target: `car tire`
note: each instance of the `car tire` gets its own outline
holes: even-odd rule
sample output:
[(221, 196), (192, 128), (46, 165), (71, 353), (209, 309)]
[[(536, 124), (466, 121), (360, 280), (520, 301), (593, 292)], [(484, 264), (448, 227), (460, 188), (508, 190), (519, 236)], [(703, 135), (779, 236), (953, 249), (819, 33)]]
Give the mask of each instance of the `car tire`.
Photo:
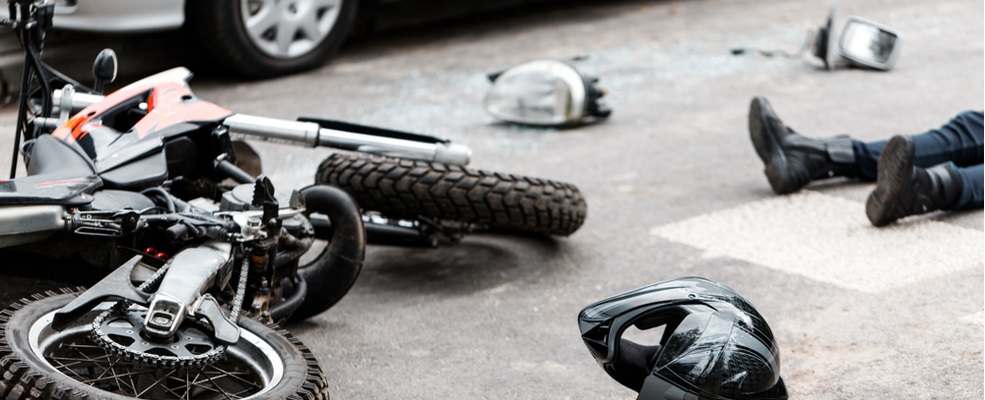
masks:
[(207, 57), (228, 71), (247, 78), (270, 78), (319, 67), (337, 52), (352, 28), (356, 16), (357, 0), (195, 0), (186, 2), (187, 23), (204, 50)]

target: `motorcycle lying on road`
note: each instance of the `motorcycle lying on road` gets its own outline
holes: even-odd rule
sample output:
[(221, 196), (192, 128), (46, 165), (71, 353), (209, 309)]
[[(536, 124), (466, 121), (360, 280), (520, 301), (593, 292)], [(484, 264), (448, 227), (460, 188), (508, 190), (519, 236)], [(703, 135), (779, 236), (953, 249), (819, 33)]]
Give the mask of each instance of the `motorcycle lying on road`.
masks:
[[(359, 273), (366, 243), (431, 244), (483, 227), (566, 235), (574, 232), (585, 219), (586, 205), (576, 187), (567, 183), (468, 169), (469, 149), (437, 138), (318, 119), (282, 120), (239, 114), (197, 98), (188, 87), (189, 71), (181, 67), (142, 79), (104, 96), (99, 91), (115, 74), (115, 56), (102, 52), (94, 64), (95, 86), (89, 89), (40, 61), (45, 29), (50, 27), (54, 4), (48, 1), (11, 0), (10, 19), (2, 22), (16, 32), (26, 55), (14, 148), (22, 155), (28, 174), (16, 178), (17, 152), (11, 168), (11, 179), (0, 181), (0, 273), (55, 277), (90, 286), (39, 293), (14, 303), (0, 313), (0, 397), (21, 399), (144, 398), (329, 398), (326, 380), (312, 352), (276, 324), (311, 317), (332, 306), (349, 290)], [(333, 154), (318, 168), (315, 185), (285, 193), (276, 191), (270, 179), (248, 173), (237, 165), (236, 136), (328, 147), (371, 155)]]

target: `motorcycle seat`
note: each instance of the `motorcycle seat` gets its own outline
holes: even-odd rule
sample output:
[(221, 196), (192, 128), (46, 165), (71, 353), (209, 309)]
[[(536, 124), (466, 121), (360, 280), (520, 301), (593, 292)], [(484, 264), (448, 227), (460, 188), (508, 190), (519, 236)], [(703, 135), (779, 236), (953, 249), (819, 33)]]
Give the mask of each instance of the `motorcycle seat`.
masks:
[(92, 201), (91, 192), (102, 185), (102, 181), (96, 174), (92, 163), (80, 148), (68, 144), (49, 135), (42, 135), (32, 141), (29, 152), (27, 176), (6, 180), (0, 180), (0, 205), (38, 205), (42, 204), (61, 205), (82, 205)]

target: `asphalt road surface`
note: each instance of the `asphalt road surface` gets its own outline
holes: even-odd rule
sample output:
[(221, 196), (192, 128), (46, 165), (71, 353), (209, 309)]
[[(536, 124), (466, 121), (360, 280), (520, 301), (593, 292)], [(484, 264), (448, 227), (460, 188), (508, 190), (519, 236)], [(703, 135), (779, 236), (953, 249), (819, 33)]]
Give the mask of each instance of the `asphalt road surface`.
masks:
[[(817, 137), (846, 133), (866, 141), (938, 127), (961, 110), (983, 109), (983, 3), (979, 0), (862, 0), (840, 3), (840, 16), (860, 15), (902, 31), (902, 56), (890, 73), (848, 69), (828, 72), (809, 59), (730, 54), (735, 47), (797, 51), (807, 30), (822, 24), (829, 11), (827, 2), (727, 0), (583, 2), (476, 18), (369, 37), (348, 45), (332, 63), (318, 70), (270, 81), (242, 83), (207, 77), (192, 83), (197, 95), (239, 112), (276, 117), (319, 116), (443, 136), (474, 149), (473, 167), (577, 183), (589, 201), (589, 218), (581, 230), (566, 239), (473, 235), (454, 246), (432, 249), (370, 248), (364, 270), (350, 293), (335, 308), (290, 329), (313, 350), (330, 378), (333, 399), (632, 399), (636, 394), (610, 379), (596, 364), (580, 340), (575, 316), (585, 304), (647, 284), (682, 276), (704, 276), (734, 288), (756, 306), (773, 328), (782, 353), (782, 375), (793, 399), (869, 398), (982, 399), (983, 387), (983, 212), (939, 213), (911, 218), (883, 229), (872, 228), (864, 215), (864, 201), (873, 185), (841, 178), (817, 183), (794, 195), (776, 196), (770, 190), (748, 138), (746, 115), (752, 96), (768, 96), (778, 114), (797, 131)], [(578, 67), (600, 77), (614, 115), (605, 123), (564, 130), (523, 128), (496, 122), (482, 110), (486, 73), (532, 59), (585, 56)], [(331, 152), (259, 143), (265, 170), (281, 188), (311, 184), (316, 165)], [(13, 129), (10, 109), (3, 112), (4, 135)]]

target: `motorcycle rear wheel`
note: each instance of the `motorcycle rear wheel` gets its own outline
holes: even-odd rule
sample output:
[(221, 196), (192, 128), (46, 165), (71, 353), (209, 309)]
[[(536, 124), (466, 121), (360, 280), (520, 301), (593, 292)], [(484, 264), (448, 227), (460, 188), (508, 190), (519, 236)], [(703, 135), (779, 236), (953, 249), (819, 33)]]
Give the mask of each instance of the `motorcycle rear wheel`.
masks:
[(220, 360), (208, 365), (175, 367), (146, 365), (111, 353), (91, 339), (91, 321), (107, 307), (90, 312), (60, 332), (50, 327), (52, 315), (81, 293), (82, 289), (63, 289), (41, 293), (14, 303), (0, 314), (0, 397), (22, 399), (111, 399), (160, 398), (220, 399), (281, 398), (329, 399), (326, 380), (312, 353), (298, 340), (282, 329), (246, 318), (240, 319), (241, 337), (237, 344), (227, 347)]
[(432, 219), (480, 224), (499, 229), (532, 232), (565, 236), (574, 233), (584, 222), (587, 212), (587, 204), (578, 188), (573, 184), (510, 174), (492, 172), (430, 162), (384, 157), (369, 157), (334, 153), (320, 164), (315, 178), (316, 182), (336, 186), (348, 192), (365, 211), (377, 211), (388, 217), (414, 219), (422, 217)]

